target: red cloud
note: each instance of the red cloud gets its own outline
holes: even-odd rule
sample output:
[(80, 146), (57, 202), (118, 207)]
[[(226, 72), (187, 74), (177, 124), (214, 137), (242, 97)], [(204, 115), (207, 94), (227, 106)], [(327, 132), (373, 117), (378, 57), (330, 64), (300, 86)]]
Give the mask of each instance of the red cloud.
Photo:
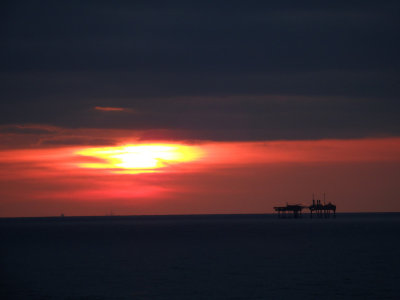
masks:
[[(326, 191), (330, 199), (339, 205), (341, 211), (398, 211), (400, 207), (398, 200), (398, 190), (400, 155), (400, 138), (386, 138), (380, 139), (259, 142), (204, 142), (195, 144), (206, 153), (200, 160), (185, 164), (168, 165), (160, 173), (122, 174), (106, 169), (79, 168), (79, 164), (103, 162), (98, 158), (78, 155), (80, 150), (88, 148), (84, 145), (63, 147), (59, 145), (50, 145), (0, 150), (0, 216), (22, 216), (66, 213), (70, 215), (97, 214), (113, 209), (121, 214), (222, 213), (268, 212), (274, 204), (289, 201), (305, 202), (312, 191)], [(119, 135), (116, 139), (120, 144), (133, 143), (126, 131), (102, 131), (101, 136)], [(92, 138), (97, 136), (97, 130), (69, 129), (64, 135)]]
[(96, 110), (110, 112), (119, 112), (126, 111), (124, 112), (131, 111), (130, 109), (119, 107), (109, 107), (95, 106), (94, 109)]

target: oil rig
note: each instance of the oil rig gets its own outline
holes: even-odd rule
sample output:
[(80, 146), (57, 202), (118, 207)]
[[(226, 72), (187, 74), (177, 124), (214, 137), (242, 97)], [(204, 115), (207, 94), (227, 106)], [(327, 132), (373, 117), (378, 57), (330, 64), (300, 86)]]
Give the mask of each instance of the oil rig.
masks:
[(313, 193), (312, 205), (306, 206), (301, 204), (297, 204), (289, 205), (287, 202), (286, 206), (280, 206), (274, 207), (275, 212), (277, 212), (279, 218), (284, 218), (291, 217), (298, 218), (302, 216), (302, 210), (308, 208), (310, 213), (310, 218), (313, 218), (313, 216), (320, 218), (329, 218), (331, 215), (336, 218), (336, 206), (330, 202), (326, 204), (325, 199), (325, 192), (324, 197), (323, 203), (319, 200), (314, 199), (314, 195)]

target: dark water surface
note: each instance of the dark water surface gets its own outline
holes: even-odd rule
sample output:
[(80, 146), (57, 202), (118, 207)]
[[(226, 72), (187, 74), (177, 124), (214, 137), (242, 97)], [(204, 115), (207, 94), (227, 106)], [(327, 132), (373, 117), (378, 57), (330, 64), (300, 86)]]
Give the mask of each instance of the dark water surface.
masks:
[(340, 214), (336, 219), (279, 219), (270, 215), (161, 216), (33, 218), (19, 219), (0, 219), (0, 299), (400, 299), (400, 214)]

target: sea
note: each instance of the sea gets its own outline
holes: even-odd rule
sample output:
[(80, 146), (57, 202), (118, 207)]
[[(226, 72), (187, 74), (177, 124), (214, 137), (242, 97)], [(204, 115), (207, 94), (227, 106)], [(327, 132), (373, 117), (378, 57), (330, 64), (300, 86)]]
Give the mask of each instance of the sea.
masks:
[(34, 218), (0, 218), (0, 299), (199, 299), (400, 299), (400, 213), (368, 213), (352, 214), (340, 213), (334, 218), (290, 218), (280, 219), (275, 215), (264, 214), (252, 215), (205, 215), (149, 216), (60, 217)]

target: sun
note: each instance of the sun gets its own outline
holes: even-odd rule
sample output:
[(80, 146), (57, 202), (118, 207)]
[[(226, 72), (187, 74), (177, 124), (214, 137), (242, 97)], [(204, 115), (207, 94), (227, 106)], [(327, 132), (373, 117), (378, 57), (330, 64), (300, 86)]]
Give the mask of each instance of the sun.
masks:
[(79, 163), (78, 166), (82, 168), (86, 168), (107, 169), (115, 173), (128, 173), (133, 174), (142, 173), (157, 172), (167, 167), (178, 164), (195, 161), (201, 158), (204, 154), (198, 146), (183, 145), (177, 144), (141, 144), (133, 145), (129, 144), (121, 146), (89, 148), (77, 151), (78, 155), (97, 160), (96, 162), (87, 162)]

